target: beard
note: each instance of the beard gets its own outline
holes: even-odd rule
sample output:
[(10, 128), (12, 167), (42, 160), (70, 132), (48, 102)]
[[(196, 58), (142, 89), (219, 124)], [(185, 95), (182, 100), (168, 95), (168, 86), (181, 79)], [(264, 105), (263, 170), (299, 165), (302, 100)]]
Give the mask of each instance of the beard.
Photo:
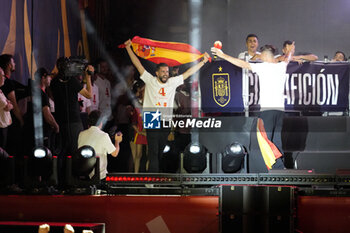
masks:
[(166, 76), (161, 77), (158, 78), (162, 83), (166, 83), (168, 79), (168, 77)]

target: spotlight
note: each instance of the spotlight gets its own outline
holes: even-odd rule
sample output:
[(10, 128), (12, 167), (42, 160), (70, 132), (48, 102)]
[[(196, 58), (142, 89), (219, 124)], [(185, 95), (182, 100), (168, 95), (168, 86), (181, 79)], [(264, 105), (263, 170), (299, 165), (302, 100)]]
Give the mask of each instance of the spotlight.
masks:
[(206, 148), (200, 144), (198, 143), (190, 143), (185, 149), (182, 158), (182, 167), (186, 172), (191, 173), (202, 173), (206, 170), (207, 173), (209, 173), (209, 155)]
[(50, 186), (57, 185), (57, 156), (52, 156), (51, 151), (47, 148), (43, 146), (39, 146), (33, 149), (32, 155), (24, 158), (24, 186), (27, 188), (37, 188)]
[(179, 168), (180, 156), (180, 152), (179, 150), (176, 146), (173, 140), (172, 142), (168, 142), (164, 148), (161, 160), (161, 170), (162, 172), (171, 173), (175, 173), (177, 172)]
[(36, 147), (33, 151), (33, 155), (29, 159), (29, 167), (30, 165), (29, 171), (30, 175), (37, 176), (49, 177), (52, 173), (53, 169), (53, 164), (52, 162), (53, 160), (51, 152), (48, 148), (41, 146), (40, 147)]
[(246, 152), (245, 148), (239, 143), (238, 142), (234, 142), (227, 146), (226, 146), (224, 151), (221, 155), (221, 168), (224, 173), (234, 173), (242, 169), (243, 165), (243, 162), (247, 153)]
[(81, 146), (76, 152), (73, 157), (73, 171), (74, 175), (79, 176), (88, 176), (93, 170), (95, 166), (96, 162), (96, 158), (94, 149), (90, 146)]
[[(86, 188), (93, 187), (89, 190), (82, 190), (83, 194), (94, 194), (95, 185), (98, 185), (100, 182), (100, 168), (99, 170), (100, 164), (99, 157), (95, 155), (95, 151), (92, 146), (85, 145), (76, 150), (72, 157), (68, 155), (66, 165), (66, 185), (70, 187), (79, 188)], [(81, 191), (73, 190), (74, 194)]]
[(8, 154), (5, 150), (0, 147), (0, 187), (3, 187), (14, 184), (15, 180), (15, 162), (13, 156), (8, 155)]

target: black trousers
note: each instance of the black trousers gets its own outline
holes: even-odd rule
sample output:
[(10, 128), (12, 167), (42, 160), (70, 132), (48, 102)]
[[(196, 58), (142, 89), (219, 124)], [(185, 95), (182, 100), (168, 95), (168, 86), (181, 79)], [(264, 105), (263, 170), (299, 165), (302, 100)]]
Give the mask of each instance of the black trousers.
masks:
[(148, 149), (148, 153), (149, 163), (148, 172), (152, 173), (156, 173), (161, 172), (160, 167), (160, 163), (163, 152), (164, 149), (167, 142), (167, 138), (170, 132), (170, 128), (162, 128), (160, 129), (147, 129), (146, 131), (147, 135)]
[(258, 117), (262, 119), (264, 124), (264, 126), (268, 139), (276, 145), (276, 146), (282, 154), (282, 157), (276, 161), (276, 162), (273, 166), (273, 168), (278, 169), (283, 169), (284, 167), (283, 160), (282, 135), (282, 131), (284, 115), (285, 114), (283, 111), (275, 110), (266, 110), (268, 111), (263, 111), (259, 113)]

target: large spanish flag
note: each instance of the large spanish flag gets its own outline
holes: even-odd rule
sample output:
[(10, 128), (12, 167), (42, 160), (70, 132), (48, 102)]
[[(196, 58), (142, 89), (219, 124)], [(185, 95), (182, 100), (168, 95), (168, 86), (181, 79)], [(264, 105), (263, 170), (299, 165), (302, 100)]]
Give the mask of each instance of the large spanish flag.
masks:
[(267, 167), (267, 169), (271, 169), (273, 165), (276, 161), (276, 159), (280, 158), (282, 155), (280, 151), (278, 149), (268, 138), (264, 127), (263, 120), (259, 118), (258, 117), (257, 126), (257, 137), (260, 150), (265, 163)]
[(202, 53), (190, 45), (189, 44), (174, 42), (166, 42), (147, 39), (136, 36), (132, 39), (132, 47), (137, 56), (142, 57), (140, 58), (146, 59), (157, 64), (161, 63), (165, 63), (170, 66), (176, 66), (184, 64), (198, 60), (204, 56)]

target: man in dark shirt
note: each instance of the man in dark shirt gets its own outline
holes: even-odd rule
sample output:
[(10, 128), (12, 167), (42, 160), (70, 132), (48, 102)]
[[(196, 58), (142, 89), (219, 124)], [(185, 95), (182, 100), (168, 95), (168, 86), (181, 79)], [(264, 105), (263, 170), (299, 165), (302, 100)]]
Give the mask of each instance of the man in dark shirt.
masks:
[(76, 77), (66, 77), (65, 71), (68, 59), (62, 57), (57, 60), (58, 75), (51, 81), (51, 88), (55, 103), (55, 116), (60, 128), (61, 144), (61, 151), (60, 155), (65, 156), (72, 155), (75, 150), (77, 150), (77, 143), (79, 134), (83, 129), (82, 121), (81, 120), (77, 93), (79, 93), (89, 99), (92, 97), (91, 79), (91, 74), (95, 71), (92, 65), (88, 65), (84, 73), (84, 77), (86, 81), (86, 87), (85, 89)]
[[(33, 150), (34, 146), (44, 145), (53, 152), (54, 146), (51, 142), (55, 134), (59, 132), (59, 126), (51, 113), (49, 99), (46, 93), (46, 88), (50, 87), (51, 79), (51, 74), (44, 68), (39, 68), (35, 73), (34, 78), (34, 84), (30, 83), (32, 87), (32, 97), (29, 102), (28, 100), (27, 111), (24, 117), (25, 123), (24, 128), (24, 132), (25, 136), (24, 145), (26, 154), (28, 154)], [(38, 119), (42, 119), (41, 121)]]

